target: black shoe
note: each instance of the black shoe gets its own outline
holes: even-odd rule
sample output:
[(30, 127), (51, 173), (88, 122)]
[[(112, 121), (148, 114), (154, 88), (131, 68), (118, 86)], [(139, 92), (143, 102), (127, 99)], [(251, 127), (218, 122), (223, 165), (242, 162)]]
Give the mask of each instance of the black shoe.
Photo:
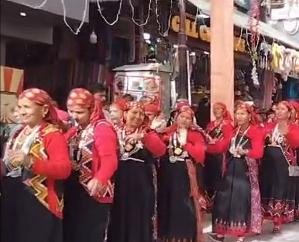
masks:
[(224, 241), (224, 237), (220, 237), (216, 235), (218, 234), (209, 233), (207, 234), (209, 239), (215, 242), (223, 242)]

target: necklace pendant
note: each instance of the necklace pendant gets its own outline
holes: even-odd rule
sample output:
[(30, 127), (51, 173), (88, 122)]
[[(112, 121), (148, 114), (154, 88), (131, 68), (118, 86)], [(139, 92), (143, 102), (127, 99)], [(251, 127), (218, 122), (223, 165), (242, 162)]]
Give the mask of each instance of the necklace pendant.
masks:
[(183, 152), (182, 148), (178, 147), (176, 149), (175, 147), (174, 153), (176, 156), (180, 156)]
[(172, 163), (172, 164), (176, 162), (176, 157), (174, 156), (170, 156), (169, 159), (170, 163)]
[(128, 152), (124, 152), (122, 156), (123, 159), (128, 159), (129, 157), (129, 153)]

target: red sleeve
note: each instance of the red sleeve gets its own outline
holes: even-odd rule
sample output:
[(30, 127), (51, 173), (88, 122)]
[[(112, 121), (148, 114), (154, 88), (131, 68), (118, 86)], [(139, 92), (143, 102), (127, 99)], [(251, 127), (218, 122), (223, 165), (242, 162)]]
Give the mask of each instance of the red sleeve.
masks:
[(143, 139), (143, 143), (147, 150), (148, 149), (155, 157), (159, 157), (165, 154), (166, 150), (166, 146), (164, 142), (162, 141), (158, 135), (158, 134), (153, 131), (150, 132), (145, 134), (144, 138)]
[(63, 135), (59, 132), (54, 132), (46, 135), (43, 140), (45, 148), (45, 152), (49, 159), (41, 159), (33, 158), (34, 162), (32, 168), (33, 172), (53, 179), (63, 179), (67, 178), (70, 174), (71, 170), (71, 164), (69, 156), (67, 144), (65, 139)]
[(195, 161), (197, 163), (204, 163), (206, 146), (205, 145), (204, 140), (202, 136), (199, 132), (191, 132), (189, 131), (187, 139), (187, 143), (184, 147), (184, 148)]
[(290, 125), (289, 127), (289, 131), (286, 137), (288, 141), (288, 144), (294, 149), (295, 149), (299, 148), (299, 126), (297, 125)]
[(98, 124), (95, 129), (94, 133), (95, 151), (97, 156), (99, 160), (98, 168), (96, 171), (95, 176), (102, 184), (106, 184), (108, 180), (112, 177), (117, 168), (118, 162), (117, 152), (118, 145), (117, 147), (117, 142), (118, 142), (116, 133), (110, 125), (102, 123), (104, 124)]
[(230, 140), (232, 136), (233, 132), (233, 126), (230, 124), (226, 124), (222, 126), (223, 137), (214, 144), (208, 144), (207, 147), (207, 153), (220, 154), (226, 152), (230, 143)]
[(72, 127), (69, 129), (63, 134), (67, 142), (69, 141), (69, 139), (75, 135), (77, 131), (77, 128), (73, 127)]
[(264, 147), (264, 137), (265, 137), (262, 130), (260, 128), (256, 127), (252, 127), (250, 131), (249, 130), (248, 135), (251, 141), (251, 148), (248, 153), (247, 156), (250, 158), (255, 159), (259, 159), (263, 157)]

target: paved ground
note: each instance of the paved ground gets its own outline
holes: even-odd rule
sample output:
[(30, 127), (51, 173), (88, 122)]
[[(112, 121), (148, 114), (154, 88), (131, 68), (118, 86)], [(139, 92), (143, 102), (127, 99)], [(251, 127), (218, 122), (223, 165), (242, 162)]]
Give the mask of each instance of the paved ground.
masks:
[[(299, 222), (294, 223), (290, 224), (284, 226), (281, 233), (275, 234), (272, 233), (272, 226), (271, 224), (266, 222), (263, 227), (263, 231), (262, 235), (247, 238), (244, 242), (299, 242)], [(205, 234), (206, 233), (211, 231), (210, 218), (208, 218), (204, 230)], [(226, 237), (225, 242), (233, 242), (236, 240), (232, 238), (227, 238)], [(210, 242), (210, 241), (207, 237), (206, 242)]]

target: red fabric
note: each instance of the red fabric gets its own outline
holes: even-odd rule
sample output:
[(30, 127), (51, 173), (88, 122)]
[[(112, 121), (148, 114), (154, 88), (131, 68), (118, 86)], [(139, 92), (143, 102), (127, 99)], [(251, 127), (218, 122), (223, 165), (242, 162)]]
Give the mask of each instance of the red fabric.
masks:
[(184, 148), (195, 161), (196, 163), (200, 163), (203, 164), (205, 159), (205, 152), (206, 148), (205, 144), (204, 139), (201, 134), (197, 131), (191, 130), (189, 130), (187, 136), (187, 142)]
[(67, 122), (70, 118), (69, 114), (63, 110), (56, 108), (55, 108), (58, 118), (60, 121)]
[(99, 120), (104, 118), (104, 116), (100, 102), (96, 102), (93, 95), (87, 90), (82, 88), (74, 88), (76, 89), (72, 89), (70, 93), (67, 101), (67, 105), (68, 107), (75, 106), (79, 106), (83, 108), (87, 108), (91, 110), (90, 121), (93, 124)]
[(112, 105), (117, 105), (115, 106), (119, 107), (120, 110), (125, 111), (126, 111), (128, 107), (128, 103), (127, 100), (126, 100), (122, 98), (118, 98), (120, 99), (116, 99)]
[(61, 216), (59, 210), (60, 212), (60, 206), (57, 201), (58, 201), (57, 196), (55, 185), (56, 180), (66, 179), (70, 175), (71, 169), (71, 163), (69, 157), (67, 145), (64, 137), (61, 133), (57, 131), (58, 132), (53, 132), (48, 134), (43, 137), (43, 143), (45, 147), (46, 152), (49, 158), (45, 160), (39, 159), (35, 159), (33, 164), (32, 171), (36, 174), (42, 175), (47, 177), (48, 198), (49, 210), (58, 216)]
[(259, 159), (263, 157), (264, 147), (264, 140), (265, 136), (262, 132), (261, 134), (261, 129), (257, 126), (252, 125), (249, 129), (246, 135), (251, 141), (251, 148), (248, 153), (247, 155), (248, 157), (257, 160), (255, 159)]
[(159, 157), (165, 154), (166, 150), (166, 146), (160, 138), (158, 134), (157, 134), (153, 131), (146, 133), (142, 141), (144, 145), (155, 157)]
[[(216, 154), (218, 154), (225, 153), (229, 147), (230, 142), (233, 132), (233, 128), (232, 124), (228, 121), (226, 121), (222, 126), (221, 131), (222, 129), (223, 136), (222, 138), (218, 140), (215, 144), (208, 144), (207, 147), (207, 153)], [(208, 129), (212, 130), (214, 126), (215, 128), (214, 122), (212, 122), (208, 125)]]
[(108, 180), (112, 177), (117, 168), (118, 162), (118, 156), (117, 158), (118, 150), (117, 152), (118, 146), (118, 142), (116, 133), (113, 129), (112, 125), (102, 122), (96, 126), (94, 132), (94, 146), (93, 159), (92, 170), (94, 177), (98, 179), (102, 184), (106, 184)]
[[(288, 132), (286, 136), (287, 142), (291, 147), (291, 148), (295, 149), (299, 148), (299, 127), (297, 124), (291, 123), (288, 128)], [(277, 124), (278, 123), (273, 122), (271, 123), (269, 123), (265, 124), (264, 133), (265, 136), (270, 134), (272, 133), (274, 129)]]
[(286, 136), (286, 137), (288, 141), (288, 144), (292, 147), (290, 148), (297, 149), (299, 148), (299, 126), (295, 124), (291, 124), (290, 123), (288, 132)]
[(254, 125), (258, 123), (259, 123), (257, 116), (255, 112), (254, 107), (242, 101), (239, 101), (241, 102), (237, 105), (235, 109), (236, 111), (240, 109), (246, 110), (251, 116), (251, 118), (250, 123)]
[(43, 90), (36, 88), (25, 89), (19, 96), (19, 99), (26, 98), (35, 103), (42, 106), (45, 105), (47, 105), (49, 110), (45, 118), (43, 119), (46, 121), (53, 124), (59, 124), (60, 122), (60, 120), (59, 119), (51, 98), (48, 93)]
[(227, 109), (227, 107), (224, 103), (220, 102), (217, 102), (213, 105), (216, 106), (220, 106), (223, 110), (223, 119), (226, 120), (231, 121), (233, 120), (231, 116), (231, 115)]
[(144, 107), (146, 112), (151, 112), (155, 114), (159, 114), (160, 110), (161, 112), (159, 105), (155, 103), (147, 103), (149, 104), (145, 104)]

